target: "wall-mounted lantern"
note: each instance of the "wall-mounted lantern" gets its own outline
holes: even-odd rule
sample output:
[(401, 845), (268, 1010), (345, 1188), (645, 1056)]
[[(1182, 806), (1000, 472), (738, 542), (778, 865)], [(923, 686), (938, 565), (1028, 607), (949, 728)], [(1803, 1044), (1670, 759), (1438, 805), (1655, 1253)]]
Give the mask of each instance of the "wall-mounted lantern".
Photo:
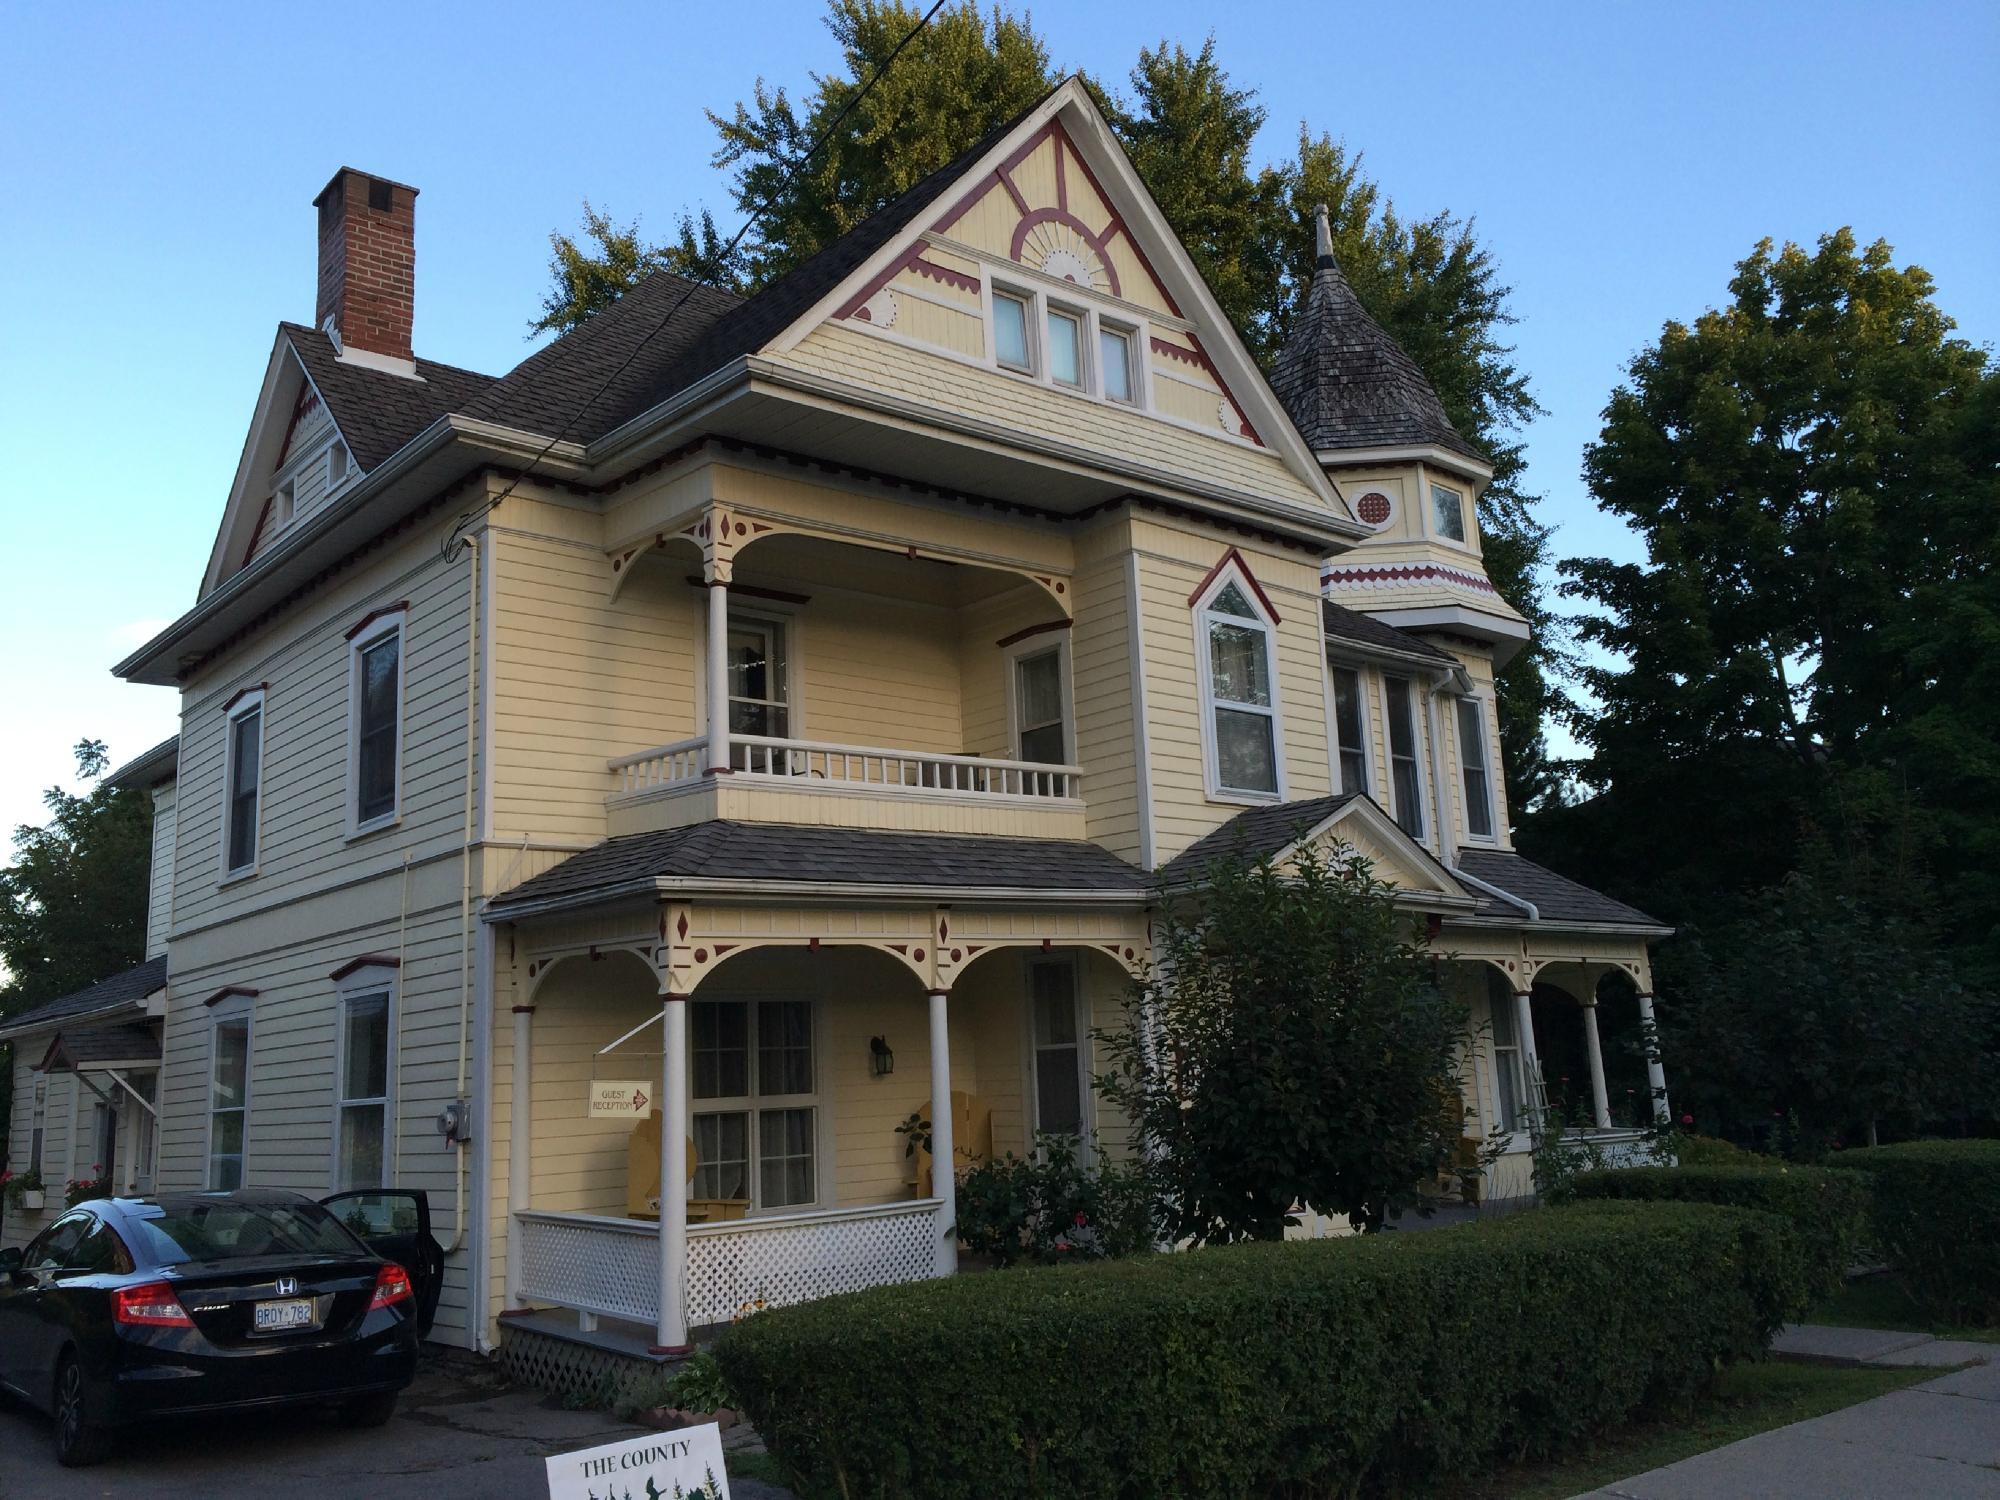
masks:
[(872, 1038), (870, 1044), (870, 1066), (872, 1075), (878, 1077), (888, 1076), (894, 1072), (894, 1054), (884, 1036), (878, 1035)]

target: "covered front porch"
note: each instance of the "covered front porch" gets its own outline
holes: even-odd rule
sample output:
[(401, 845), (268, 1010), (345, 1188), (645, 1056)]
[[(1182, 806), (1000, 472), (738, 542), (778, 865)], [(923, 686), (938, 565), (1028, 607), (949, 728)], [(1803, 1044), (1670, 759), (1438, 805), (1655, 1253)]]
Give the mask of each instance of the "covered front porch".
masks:
[[(646, 1331), (659, 1357), (686, 1350), (695, 1331), (764, 1307), (952, 1273), (957, 1263), (953, 1174), (933, 1168), (933, 1154), (964, 1169), (997, 1153), (1026, 1151), (1037, 1128), (1077, 1132), (1096, 1149), (1116, 1148), (1115, 1122), (1097, 1120), (1090, 1085), (1092, 1027), (1115, 1024), (1146, 937), (1140, 906), (953, 908), (678, 902), (516, 921), (506, 1078), (510, 1085), (504, 1325), (550, 1329), (552, 1313), (583, 1338)], [(637, 1107), (606, 1106), (639, 1092)]]

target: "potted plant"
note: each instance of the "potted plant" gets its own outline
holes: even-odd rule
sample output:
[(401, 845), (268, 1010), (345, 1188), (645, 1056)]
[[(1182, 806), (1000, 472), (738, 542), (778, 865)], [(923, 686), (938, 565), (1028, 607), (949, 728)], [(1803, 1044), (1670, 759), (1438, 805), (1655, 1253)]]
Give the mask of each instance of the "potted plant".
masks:
[(110, 1195), (111, 1185), (103, 1164), (93, 1164), (90, 1176), (68, 1180), (65, 1187), (66, 1206), (73, 1207), (80, 1203)]
[(45, 1206), (45, 1188), (39, 1172), (31, 1169), (23, 1172), (0, 1174), (0, 1189), (13, 1207), (26, 1211), (38, 1211)]

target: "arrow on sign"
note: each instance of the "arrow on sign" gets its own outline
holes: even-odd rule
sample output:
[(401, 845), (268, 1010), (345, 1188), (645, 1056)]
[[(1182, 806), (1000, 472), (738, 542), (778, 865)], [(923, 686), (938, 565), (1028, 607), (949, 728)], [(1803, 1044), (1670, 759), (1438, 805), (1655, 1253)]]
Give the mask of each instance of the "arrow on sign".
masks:
[(649, 1101), (643, 1090), (639, 1089), (634, 1091), (632, 1098), (633, 1108), (637, 1111), (643, 1112), (648, 1106)]

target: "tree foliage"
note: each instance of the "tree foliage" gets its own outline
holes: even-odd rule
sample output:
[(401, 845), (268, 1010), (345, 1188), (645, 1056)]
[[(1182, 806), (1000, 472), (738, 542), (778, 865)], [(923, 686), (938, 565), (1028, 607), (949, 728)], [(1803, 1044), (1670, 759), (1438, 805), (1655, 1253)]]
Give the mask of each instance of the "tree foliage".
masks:
[[(1543, 724), (1560, 699), (1550, 669), (1561, 664), (1562, 626), (1547, 607), (1536, 571), (1548, 561), (1548, 529), (1535, 518), (1519, 433), (1538, 410), (1507, 340), (1509, 289), (1471, 222), (1444, 211), (1413, 220), (1400, 216), (1342, 141), (1302, 123), (1290, 152), (1260, 166), (1254, 146), (1267, 117), (1254, 89), (1237, 87), (1218, 61), (1212, 37), (1196, 53), (1168, 40), (1140, 51), (1124, 97), (1098, 80), (1085, 80), (1235, 329), (1261, 360), (1280, 348), (1314, 269), (1313, 206), (1328, 203), (1341, 264), (1364, 304), (1424, 369), (1460, 432), (1491, 455), (1497, 475), (1479, 502), (1484, 565), (1497, 590), (1534, 624), (1535, 639), (1499, 676), (1499, 710), (1509, 807), (1520, 813), (1549, 799), (1557, 785)], [(682, 220), (676, 245), (650, 248), (586, 208), (584, 230), (596, 252), (559, 233), (540, 329), (573, 328), (659, 264), (745, 293), (762, 289), (1038, 100), (1060, 77), (1028, 15), (966, 3), (945, 8), (809, 162), (805, 156), (921, 17), (921, 7), (898, 0), (829, 0), (826, 22), (841, 49), (841, 65), (797, 94), (759, 79), (751, 101), (709, 116), (719, 135), (714, 164), (729, 173), (731, 199), (753, 226), (740, 255), (720, 257), (711, 219)]]
[(1101, 1035), (1109, 1065), (1095, 1085), (1133, 1124), (1134, 1140), (1161, 1201), (1169, 1237), (1203, 1242), (1280, 1238), (1295, 1204), (1368, 1227), (1423, 1201), (1418, 1188), (1447, 1167), (1459, 1136), (1459, 1048), (1466, 1039), (1467, 1014), (1437, 984), (1431, 957), (1364, 858), (1345, 849), (1324, 857), (1307, 848), (1286, 872), (1269, 865), (1218, 865), (1194, 908), (1168, 904), (1155, 934), (1156, 971), (1128, 1004), (1125, 1025)]
[[(43, 797), (50, 819), (43, 826), (23, 825), (14, 832), (14, 861), (0, 872), (0, 962), (6, 970), (0, 989), (0, 1015), (8, 1015), (87, 986), (142, 961), (144, 954), (152, 817), (150, 797), (142, 791), (109, 788), (101, 783), (78, 795), (53, 787)], [(84, 740), (75, 748), (79, 774), (85, 781), (98, 781), (108, 765), (103, 742)]]

